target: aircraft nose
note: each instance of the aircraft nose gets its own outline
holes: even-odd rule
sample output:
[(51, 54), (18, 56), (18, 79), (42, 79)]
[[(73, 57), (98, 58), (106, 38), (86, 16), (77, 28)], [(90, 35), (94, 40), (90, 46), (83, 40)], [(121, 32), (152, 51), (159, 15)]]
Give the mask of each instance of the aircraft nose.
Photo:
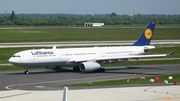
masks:
[(13, 63), (17, 63), (19, 61), (16, 59), (11, 57), (11, 59), (10, 57), (8, 61), (13, 64)]
[(11, 64), (12, 63), (14, 62), (12, 58), (8, 58), (10, 59), (8, 60)]

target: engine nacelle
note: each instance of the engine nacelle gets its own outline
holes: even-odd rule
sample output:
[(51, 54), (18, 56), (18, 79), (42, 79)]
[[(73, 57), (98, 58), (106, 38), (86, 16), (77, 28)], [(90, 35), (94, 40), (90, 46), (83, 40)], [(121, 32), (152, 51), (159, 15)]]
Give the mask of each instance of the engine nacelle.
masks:
[(92, 72), (100, 69), (101, 67), (101, 65), (99, 63), (91, 61), (87, 61), (89, 62), (83, 62), (79, 64), (79, 68), (81, 72)]
[(154, 49), (156, 47), (154, 46), (146, 46), (145, 45), (144, 50), (145, 53), (149, 51), (150, 50)]

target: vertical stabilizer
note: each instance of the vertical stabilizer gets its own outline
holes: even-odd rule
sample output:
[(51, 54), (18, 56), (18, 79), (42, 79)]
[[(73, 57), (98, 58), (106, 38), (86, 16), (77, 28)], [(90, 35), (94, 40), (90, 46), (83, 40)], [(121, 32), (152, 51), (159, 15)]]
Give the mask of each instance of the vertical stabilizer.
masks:
[(146, 27), (139, 37), (137, 41), (132, 45), (135, 46), (141, 46), (150, 45), (151, 40), (153, 36), (154, 29), (156, 24), (155, 22), (150, 22)]

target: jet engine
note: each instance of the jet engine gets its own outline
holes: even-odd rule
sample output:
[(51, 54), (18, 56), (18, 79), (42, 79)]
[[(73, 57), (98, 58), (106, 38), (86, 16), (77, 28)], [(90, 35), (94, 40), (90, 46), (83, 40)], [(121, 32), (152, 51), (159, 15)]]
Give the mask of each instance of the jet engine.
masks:
[(93, 61), (86, 61), (88, 62), (83, 62), (79, 64), (79, 68), (81, 72), (92, 72), (100, 69), (101, 67), (102, 66), (98, 63)]

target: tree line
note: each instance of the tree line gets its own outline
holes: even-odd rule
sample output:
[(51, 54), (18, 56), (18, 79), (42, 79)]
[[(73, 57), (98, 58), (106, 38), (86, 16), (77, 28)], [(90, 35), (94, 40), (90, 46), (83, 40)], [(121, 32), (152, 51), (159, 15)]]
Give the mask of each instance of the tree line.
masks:
[(82, 15), (80, 14), (15, 14), (15, 12), (13, 10), (11, 14), (0, 14), (0, 25), (64, 25), (62, 26), (71, 25), (78, 26), (83, 25), (88, 22), (97, 23), (105, 23), (105, 25), (122, 25), (141, 24), (146, 24), (151, 21), (155, 21), (158, 24), (180, 24), (180, 15), (159, 15), (151, 14), (147, 15), (143, 14), (137, 14), (132, 16), (128, 15), (118, 15), (114, 12), (110, 14), (97, 14), (93, 15), (87, 14)]

